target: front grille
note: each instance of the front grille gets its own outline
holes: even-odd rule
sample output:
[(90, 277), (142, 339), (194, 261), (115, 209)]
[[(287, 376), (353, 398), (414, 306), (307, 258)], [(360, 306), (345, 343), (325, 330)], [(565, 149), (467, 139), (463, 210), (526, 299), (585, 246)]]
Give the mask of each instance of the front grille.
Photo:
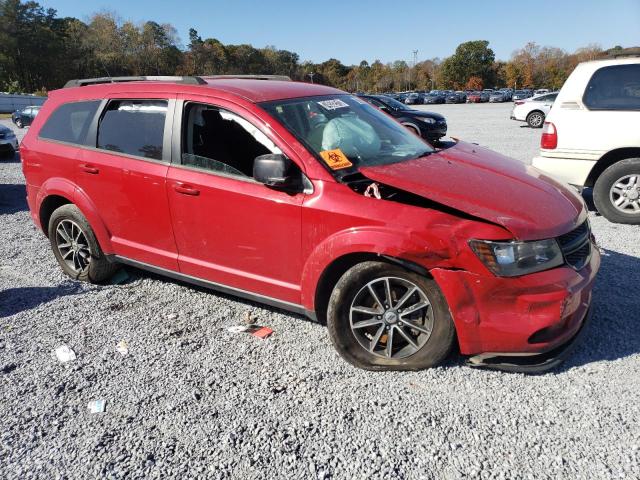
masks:
[(567, 264), (576, 270), (582, 269), (589, 261), (591, 254), (590, 230), (588, 220), (570, 232), (557, 238)]

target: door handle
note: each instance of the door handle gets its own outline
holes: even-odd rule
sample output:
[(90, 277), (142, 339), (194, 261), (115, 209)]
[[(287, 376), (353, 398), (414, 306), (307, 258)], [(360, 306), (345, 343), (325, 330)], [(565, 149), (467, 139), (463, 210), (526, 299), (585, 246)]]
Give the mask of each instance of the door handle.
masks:
[(177, 183), (178, 184), (174, 184), (174, 190), (179, 193), (186, 195), (197, 196), (200, 194), (200, 191), (190, 186), (185, 184)]
[(87, 173), (92, 174), (97, 174), (99, 173), (99, 169), (89, 164), (81, 164), (80, 166), (81, 170)]

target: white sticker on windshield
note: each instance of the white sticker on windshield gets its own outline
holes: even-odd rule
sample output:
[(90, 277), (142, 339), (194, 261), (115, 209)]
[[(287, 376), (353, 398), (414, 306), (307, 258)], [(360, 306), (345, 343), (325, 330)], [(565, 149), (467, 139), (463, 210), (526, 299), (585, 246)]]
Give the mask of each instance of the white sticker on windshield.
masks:
[(339, 108), (348, 107), (349, 107), (349, 105), (343, 101), (339, 99), (331, 99), (333, 100), (318, 101), (320, 102), (316, 102), (323, 107), (328, 110), (334, 110)]

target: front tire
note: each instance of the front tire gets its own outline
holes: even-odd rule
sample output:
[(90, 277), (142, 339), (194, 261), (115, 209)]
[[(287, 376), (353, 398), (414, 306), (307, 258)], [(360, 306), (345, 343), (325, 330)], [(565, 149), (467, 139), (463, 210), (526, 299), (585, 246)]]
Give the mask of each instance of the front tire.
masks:
[(111, 277), (118, 268), (117, 264), (108, 261), (96, 239), (94, 233), (86, 219), (75, 204), (66, 204), (55, 210), (51, 216), (48, 229), (49, 238), (55, 257), (65, 274), (74, 279), (94, 283), (100, 283)]
[(419, 130), (411, 125), (409, 125), (405, 124), (404, 126), (410, 131), (414, 134), (418, 136), (419, 137), (421, 136)]
[(342, 357), (356, 367), (371, 370), (418, 370), (438, 365), (446, 358), (454, 343), (455, 331), (446, 301), (434, 280), (424, 277), (395, 265), (379, 262), (363, 262), (349, 269), (338, 281), (330, 297), (327, 312), (327, 324), (332, 343)]
[(594, 203), (598, 211), (611, 222), (626, 224), (640, 224), (640, 158), (633, 158), (620, 161), (610, 166), (598, 177), (593, 190)]
[(24, 126), (24, 125), (21, 119), (16, 119), (15, 124), (18, 128), (22, 129)]
[(538, 111), (534, 111), (527, 114), (526, 121), (531, 128), (542, 128), (544, 123), (545, 117), (544, 113)]
[(15, 149), (12, 145), (7, 151), (0, 154), (0, 157), (3, 158), (9, 159), (13, 159), (15, 155)]

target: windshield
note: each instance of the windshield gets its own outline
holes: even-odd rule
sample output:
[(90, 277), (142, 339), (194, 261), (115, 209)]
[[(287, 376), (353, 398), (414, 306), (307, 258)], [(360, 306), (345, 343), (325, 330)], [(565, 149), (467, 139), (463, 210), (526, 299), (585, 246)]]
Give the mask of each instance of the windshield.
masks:
[(408, 107), (404, 104), (392, 98), (387, 96), (382, 96), (384, 97), (380, 97), (377, 99), (390, 107), (395, 109), (396, 110), (402, 110), (400, 111), (408, 110)]
[(360, 167), (378, 165), (384, 165), (422, 157), (434, 151), (432, 147), (391, 118), (363, 100), (350, 95), (333, 95), (329, 96), (308, 97), (261, 103), (261, 107), (277, 120), (299, 140), (339, 178), (355, 171)]

